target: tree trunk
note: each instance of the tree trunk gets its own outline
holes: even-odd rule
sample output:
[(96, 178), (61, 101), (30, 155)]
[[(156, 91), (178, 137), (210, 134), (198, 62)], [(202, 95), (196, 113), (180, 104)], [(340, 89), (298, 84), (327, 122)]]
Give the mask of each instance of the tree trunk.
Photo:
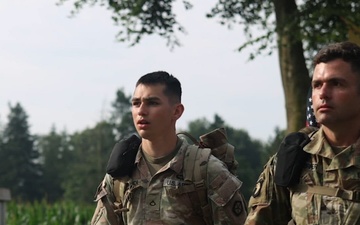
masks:
[[(278, 44), (280, 69), (284, 93), (287, 119), (287, 133), (296, 131), (305, 126), (306, 116), (306, 111), (307, 93), (310, 86), (310, 79), (308, 70), (306, 65), (302, 43), (301, 39), (295, 38), (300, 32), (294, 32), (294, 26), (295, 30), (299, 30), (299, 26), (295, 21), (295, 15), (297, 11), (297, 6), (295, 0), (273, 0), (274, 2), (277, 25), (277, 38)], [(294, 21), (295, 24), (285, 25), (283, 24), (289, 24), (289, 21)]]

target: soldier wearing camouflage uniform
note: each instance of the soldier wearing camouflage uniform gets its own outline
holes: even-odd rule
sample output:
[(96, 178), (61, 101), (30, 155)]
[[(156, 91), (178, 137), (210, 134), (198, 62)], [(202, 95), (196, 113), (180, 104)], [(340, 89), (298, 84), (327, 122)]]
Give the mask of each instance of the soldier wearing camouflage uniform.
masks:
[(275, 180), (280, 166), (280, 146), (278, 154), (269, 160), (259, 178), (249, 203), (249, 214), (245, 224), (251, 225), (258, 224), (314, 224), (351, 225), (360, 224), (360, 95), (360, 47), (355, 44), (346, 42), (327, 45), (314, 57), (314, 70), (312, 80), (312, 100), (315, 117), (320, 126), (318, 131), (307, 132), (311, 137), (311, 141), (302, 149), (309, 154), (307, 159), (300, 165), (298, 182), (288, 186), (279, 185)]
[(246, 203), (240, 191), (241, 183), (225, 166), (223, 162), (211, 155), (209, 159), (200, 164), (207, 170), (207, 177), (204, 184), (209, 213), (205, 216), (199, 206), (199, 197), (196, 192), (183, 177), (185, 169), (192, 170), (192, 168), (184, 168), (184, 161), (189, 154), (190, 145), (184, 140), (177, 136), (175, 128), (176, 122), (181, 116), (184, 110), (181, 100), (181, 86), (179, 80), (165, 72), (160, 71), (144, 75), (138, 80), (132, 99), (132, 114), (135, 127), (142, 140), (135, 159), (135, 168), (131, 175), (119, 178), (113, 178), (108, 173), (98, 190), (97, 196), (98, 204), (91, 223), (92, 225), (115, 224), (143, 225), (172, 224), (176, 225), (197, 224), (243, 224), (247, 215)]

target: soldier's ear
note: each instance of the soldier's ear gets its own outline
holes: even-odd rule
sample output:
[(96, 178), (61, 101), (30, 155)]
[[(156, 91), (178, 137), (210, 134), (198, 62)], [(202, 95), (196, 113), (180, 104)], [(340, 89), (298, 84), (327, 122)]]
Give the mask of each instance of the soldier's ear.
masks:
[(173, 116), (175, 120), (179, 119), (182, 115), (184, 111), (184, 105), (180, 103), (179, 103), (175, 105)]

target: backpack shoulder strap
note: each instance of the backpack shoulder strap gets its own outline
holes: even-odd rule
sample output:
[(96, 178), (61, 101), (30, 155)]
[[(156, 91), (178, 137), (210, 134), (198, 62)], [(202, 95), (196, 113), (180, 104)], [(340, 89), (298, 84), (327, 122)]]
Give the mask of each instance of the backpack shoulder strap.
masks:
[(299, 131), (290, 133), (286, 135), (280, 144), (279, 148), (276, 154), (277, 159), (276, 168), (274, 176), (274, 182), (278, 185), (284, 187), (290, 187), (294, 185), (299, 183), (300, 177), (306, 161), (310, 159), (310, 153), (304, 151), (304, 147), (310, 142), (312, 137), (318, 129), (314, 127), (305, 127)]
[(211, 211), (211, 206), (208, 201), (207, 194), (207, 166), (211, 153), (211, 149), (205, 148), (201, 148), (195, 145), (190, 145), (187, 150), (184, 162), (184, 181), (190, 181), (194, 184), (195, 190), (195, 196), (192, 196), (199, 201), (193, 201), (194, 210), (198, 213), (202, 214), (204, 221), (208, 224), (212, 224)]
[(124, 194), (125, 192), (123, 183), (118, 180), (119, 179), (114, 179), (114, 183), (113, 192), (117, 202), (121, 202), (122, 198), (123, 200)]

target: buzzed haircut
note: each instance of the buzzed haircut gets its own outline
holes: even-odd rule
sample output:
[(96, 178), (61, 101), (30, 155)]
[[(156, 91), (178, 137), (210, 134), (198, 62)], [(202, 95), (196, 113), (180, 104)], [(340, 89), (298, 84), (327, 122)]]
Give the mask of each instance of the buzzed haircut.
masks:
[(152, 72), (144, 75), (140, 77), (136, 84), (136, 88), (139, 84), (150, 85), (155, 85), (160, 84), (165, 85), (164, 92), (165, 95), (169, 97), (170, 100), (174, 103), (181, 103), (182, 88), (181, 87), (180, 81), (175, 77), (167, 72), (163, 71), (155, 71), (157, 72)]
[(330, 44), (321, 49), (316, 55), (313, 60), (313, 64), (314, 68), (317, 64), (322, 63), (326, 63), (333, 60), (337, 59), (341, 59), (351, 65), (351, 69), (356, 73), (360, 75), (360, 47), (356, 44), (351, 42), (345, 41), (347, 42), (342, 42)]

